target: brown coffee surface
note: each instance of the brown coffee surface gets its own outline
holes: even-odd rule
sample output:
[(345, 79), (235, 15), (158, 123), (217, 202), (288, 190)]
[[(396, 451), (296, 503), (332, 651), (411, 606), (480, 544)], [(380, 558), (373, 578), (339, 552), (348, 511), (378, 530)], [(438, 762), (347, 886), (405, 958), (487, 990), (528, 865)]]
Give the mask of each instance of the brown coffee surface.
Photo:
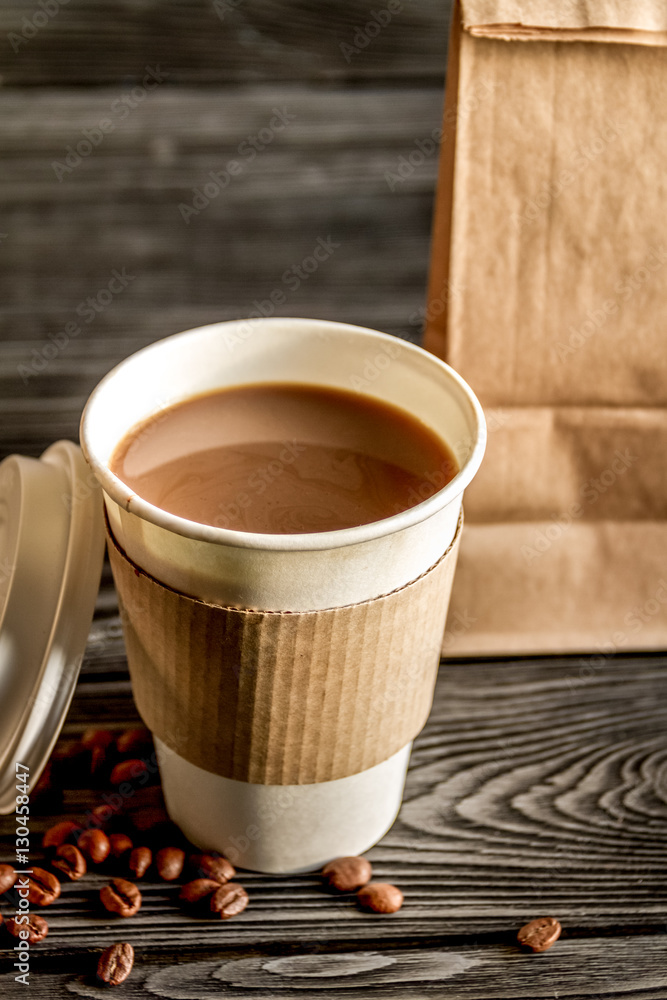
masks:
[(443, 487), (459, 470), (449, 447), (423, 423), (402, 409), (357, 392), (302, 384), (266, 383), (233, 387), (197, 396), (168, 408), (133, 429), (118, 445), (109, 464), (112, 471), (143, 499), (167, 511), (193, 521), (243, 531), (279, 534), (336, 530), (380, 520), (420, 503)]

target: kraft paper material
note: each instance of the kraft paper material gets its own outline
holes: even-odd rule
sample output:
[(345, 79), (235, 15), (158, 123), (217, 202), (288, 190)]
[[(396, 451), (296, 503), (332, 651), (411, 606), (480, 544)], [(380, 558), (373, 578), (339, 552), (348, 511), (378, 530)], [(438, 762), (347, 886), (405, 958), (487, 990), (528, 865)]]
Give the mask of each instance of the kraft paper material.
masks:
[(465, 0), (462, 4), (462, 26), (474, 36), (511, 40), (597, 41), (652, 45), (667, 45), (667, 9), (661, 0), (566, 0)]
[[(435, 216), (425, 346), (455, 367), (479, 395), (489, 422), (488, 448), (480, 472), (466, 492), (467, 525), (450, 612), (469, 623), (448, 638), (447, 655), (590, 651), (608, 647), (614, 634), (622, 631), (625, 649), (661, 649), (667, 641), (667, 601), (661, 601), (667, 556), (667, 352), (664, 348), (664, 319), (667, 303), (667, 240), (664, 234), (664, 180), (667, 157), (667, 64), (662, 48), (667, 37), (667, 5), (657, 3), (462, 0), (454, 11), (445, 103), (445, 124)], [(647, 603), (654, 609), (640, 627), (622, 625)], [(549, 548), (533, 556), (534, 541), (544, 536)]]
[(430, 712), (462, 524), (461, 518), (454, 541), (442, 558), (419, 579), (386, 596), (354, 605), (307, 613), (267, 613), (208, 605), (167, 588), (134, 565), (116, 543), (107, 526), (110, 560), (119, 600), (135, 701), (145, 724), (170, 748), (192, 763), (221, 776), (258, 784), (307, 784), (346, 777), (376, 765), (396, 753), (421, 731)]

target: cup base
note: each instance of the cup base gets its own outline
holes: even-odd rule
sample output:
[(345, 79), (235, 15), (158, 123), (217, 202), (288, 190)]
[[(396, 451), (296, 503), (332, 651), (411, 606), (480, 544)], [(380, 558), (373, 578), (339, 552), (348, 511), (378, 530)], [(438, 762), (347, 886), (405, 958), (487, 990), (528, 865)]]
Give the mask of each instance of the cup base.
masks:
[(252, 784), (222, 777), (200, 768), (171, 751), (159, 738), (154, 737), (166, 805), (170, 816), (192, 843), (202, 850), (214, 850), (226, 856), (235, 866), (268, 874), (296, 874), (317, 870), (335, 857), (361, 854), (377, 843), (393, 824), (400, 808), (412, 742), (384, 761), (360, 773), (332, 781), (301, 785), (272, 785)]

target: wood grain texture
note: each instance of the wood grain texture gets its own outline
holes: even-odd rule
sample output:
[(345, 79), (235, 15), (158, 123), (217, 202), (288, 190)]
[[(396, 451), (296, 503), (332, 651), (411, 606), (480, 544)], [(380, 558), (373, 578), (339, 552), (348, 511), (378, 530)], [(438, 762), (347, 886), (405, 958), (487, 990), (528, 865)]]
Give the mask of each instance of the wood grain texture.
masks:
[[(280, 315), (315, 316), (368, 325), (417, 341), (421, 333), (436, 155), (427, 156), (391, 189), (386, 177), (440, 121), (441, 90), (375, 89), (354, 93), (334, 87), (319, 94), (304, 86), (271, 87), (251, 86), (232, 91), (166, 87), (152, 93), (59, 183), (51, 165), (110, 112), (121, 88), (103, 88), (92, 91), (8, 91), (0, 115), (5, 121), (0, 145), (4, 238), (0, 243), (0, 456), (17, 449), (35, 455), (56, 437), (76, 437), (80, 411), (91, 389), (112, 366), (143, 345), (186, 328), (269, 309)], [(178, 205), (193, 205), (194, 194), (234, 159), (240, 170), (186, 225)], [(273, 116), (275, 107), (294, 117), (254, 157), (238, 151), (246, 136), (258, 136)], [(297, 271), (321, 239), (332, 249), (314, 272)], [(108, 302), (107, 286), (114, 269), (129, 276), (125, 287)], [(77, 325), (78, 333), (64, 336), (68, 322)], [(283, 299), (274, 307), (269, 297), (278, 290)], [(92, 296), (96, 307), (91, 313), (85, 303)]]
[[(667, 914), (667, 678), (664, 659), (648, 657), (591, 664), (577, 658), (494, 664), (445, 664), (441, 669), (433, 713), (414, 748), (404, 802), (397, 824), (369, 854), (377, 879), (397, 883), (405, 893), (405, 907), (386, 921), (359, 911), (351, 897), (334, 898), (323, 891), (316, 875), (277, 878), (244, 872), (241, 879), (251, 898), (247, 911), (225, 925), (184, 915), (176, 901), (178, 886), (143, 881), (144, 903), (139, 914), (129, 922), (110, 922), (94, 902), (103, 874), (64, 886), (61, 898), (47, 911), (52, 933), (39, 947), (40, 956), (105, 946), (122, 936), (146, 949), (245, 948), (336, 942), (361, 949), (405, 941), (422, 942), (512, 933), (530, 918), (542, 914), (556, 915), (570, 934), (626, 928), (665, 929)], [(66, 733), (80, 732), (93, 718), (98, 725), (120, 727), (136, 718), (122, 664), (102, 677), (95, 674), (95, 641), (66, 726)], [(100, 795), (83, 788), (66, 792), (65, 812), (80, 816)], [(2, 861), (10, 856), (11, 819), (2, 820)], [(35, 844), (52, 818), (35, 815), (31, 826)]]
[[(443, 79), (451, 0), (393, 0), (393, 14), (387, 19), (388, 0), (372, 4), (362, 0), (340, 0), (335, 4), (319, 4), (306, 0), (123, 0), (44, 0), (48, 14), (43, 17), (44, 4), (8, 0), (0, 9), (0, 54), (4, 83), (13, 85), (58, 84), (98, 84), (117, 80), (140, 81), (146, 65), (167, 64), (175, 80), (202, 84), (287, 79), (369, 81), (388, 77), (406, 80)], [(380, 29), (364, 27), (373, 20)], [(355, 46), (352, 52), (340, 46)]]
[[(136, 966), (118, 994), (130, 1000), (212, 1000), (225, 997), (251, 1000), (348, 998), (358, 1000), (371, 996), (387, 1000), (405, 996), (415, 1000), (429, 1000), (446, 996), (450, 1000), (615, 1000), (665, 1000), (667, 985), (664, 938), (660, 936), (624, 937), (607, 940), (561, 940), (544, 955), (524, 955), (509, 939), (502, 943), (449, 947), (327, 952), (325, 948), (278, 957), (270, 954), (247, 957), (228, 957), (222, 944), (218, 955), (204, 960), (192, 956), (166, 957), (162, 966), (136, 941)], [(30, 980), (30, 996), (40, 1000), (77, 997), (99, 998), (108, 996), (108, 991), (94, 982), (97, 952), (79, 956), (59, 962), (34, 958), (34, 968), (41, 971)], [(7, 974), (0, 975), (0, 994), (4, 998), (24, 997), (27, 989)]]

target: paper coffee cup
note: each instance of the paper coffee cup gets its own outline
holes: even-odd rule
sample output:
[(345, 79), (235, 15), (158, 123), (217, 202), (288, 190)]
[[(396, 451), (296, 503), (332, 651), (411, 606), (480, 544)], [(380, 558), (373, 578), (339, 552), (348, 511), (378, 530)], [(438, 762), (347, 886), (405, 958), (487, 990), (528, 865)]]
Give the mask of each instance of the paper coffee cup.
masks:
[[(265, 319), (216, 324), (170, 337), (138, 352), (115, 368), (91, 394), (81, 422), (83, 452), (102, 486), (111, 534), (112, 564), (124, 610), (128, 656), (137, 705), (154, 732), (165, 798), (171, 816), (198, 847), (222, 851), (240, 866), (267, 872), (295, 872), (317, 868), (335, 855), (362, 853), (378, 840), (392, 824), (399, 809), (412, 740), (430, 706), (459, 529), (463, 490), (479, 467), (486, 442), (481, 406), (465, 382), (445, 364), (417, 347), (378, 332), (332, 322), (301, 319)], [(193, 395), (233, 385), (278, 381), (297, 382), (357, 390), (408, 410), (448, 442), (460, 466), (456, 477), (427, 499), (390, 518), (344, 530), (294, 535), (258, 535), (186, 521), (140, 499), (108, 469), (117, 443), (140, 422)], [(223, 691), (237, 708), (226, 718), (208, 692)], [(231, 666), (220, 688), (219, 649), (234, 649)], [(428, 640), (417, 650), (415, 627)], [(173, 644), (179, 644), (178, 665), (173, 662)], [(309, 701), (308, 685), (319, 693)], [(412, 670), (399, 676), (402, 662)]]

